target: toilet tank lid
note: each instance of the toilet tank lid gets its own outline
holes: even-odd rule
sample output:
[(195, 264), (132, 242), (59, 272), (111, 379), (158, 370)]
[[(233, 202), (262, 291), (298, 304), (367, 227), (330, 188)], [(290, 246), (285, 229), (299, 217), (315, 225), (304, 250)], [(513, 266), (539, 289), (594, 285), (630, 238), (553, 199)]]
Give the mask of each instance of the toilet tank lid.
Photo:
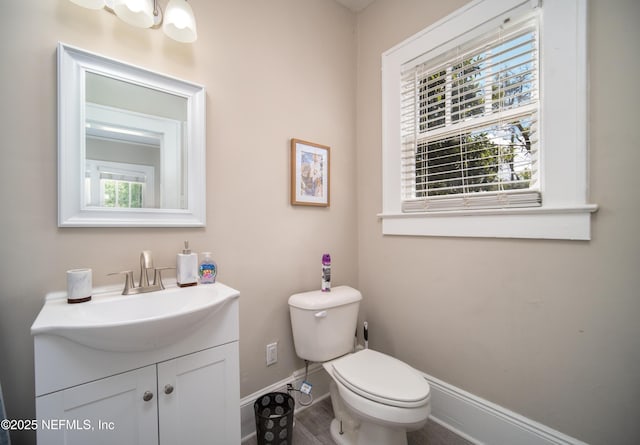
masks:
[(313, 310), (319, 310), (332, 308), (352, 303), (359, 302), (362, 298), (361, 292), (349, 286), (339, 286), (331, 289), (331, 292), (323, 292), (319, 290), (300, 293), (295, 294), (290, 297), (288, 301), (289, 306), (300, 309)]

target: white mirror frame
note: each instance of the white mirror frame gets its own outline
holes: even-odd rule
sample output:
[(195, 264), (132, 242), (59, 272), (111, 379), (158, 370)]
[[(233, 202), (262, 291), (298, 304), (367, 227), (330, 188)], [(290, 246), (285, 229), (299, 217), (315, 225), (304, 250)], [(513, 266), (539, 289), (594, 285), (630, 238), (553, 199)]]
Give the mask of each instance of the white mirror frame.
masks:
[[(59, 42), (58, 47), (58, 227), (204, 227), (206, 222), (205, 169), (206, 150), (205, 91), (203, 86), (188, 82), (95, 54), (64, 44)], [(187, 118), (185, 139), (187, 143), (187, 209), (166, 209), (162, 208), (124, 209), (85, 207), (82, 199), (83, 193), (85, 146), (85, 76), (87, 71), (103, 75), (182, 97), (187, 100)]]

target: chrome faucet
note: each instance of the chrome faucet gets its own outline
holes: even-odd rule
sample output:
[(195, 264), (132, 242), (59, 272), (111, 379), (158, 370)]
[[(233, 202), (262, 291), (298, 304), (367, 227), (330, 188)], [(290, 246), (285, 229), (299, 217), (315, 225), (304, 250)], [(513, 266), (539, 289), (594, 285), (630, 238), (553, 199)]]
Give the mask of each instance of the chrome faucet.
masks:
[[(109, 275), (125, 274), (125, 283), (122, 295), (131, 295), (156, 291), (161, 290), (165, 288), (162, 282), (161, 271), (174, 268), (172, 267), (160, 267), (154, 268), (153, 264), (152, 253), (148, 250), (143, 250), (140, 255), (140, 277), (137, 287), (135, 284), (133, 277), (133, 271), (129, 270), (107, 274)], [(149, 272), (152, 268), (154, 272), (153, 281), (149, 281)]]
[(151, 255), (151, 251), (147, 250), (143, 250), (140, 255), (140, 272), (139, 287), (149, 287), (148, 271), (153, 268), (153, 260)]

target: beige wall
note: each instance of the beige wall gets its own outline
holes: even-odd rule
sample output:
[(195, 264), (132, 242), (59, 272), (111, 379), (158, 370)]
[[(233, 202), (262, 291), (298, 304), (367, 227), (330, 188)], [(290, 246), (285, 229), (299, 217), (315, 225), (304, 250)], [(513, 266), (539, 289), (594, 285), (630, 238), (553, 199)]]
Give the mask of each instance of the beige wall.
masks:
[[(153, 249), (157, 264), (171, 264), (184, 239), (190, 240), (194, 250), (212, 250), (220, 266), (220, 280), (241, 290), (241, 375), (243, 396), (281, 379), (302, 365), (293, 352), (286, 301), (290, 293), (319, 286), (319, 255), (328, 250), (334, 259), (334, 282), (361, 286), (365, 296), (362, 314), (370, 322), (372, 347), (394, 354), (427, 373), (591, 444), (639, 444), (640, 311), (640, 241), (636, 230), (640, 207), (637, 192), (624, 190), (635, 179), (640, 152), (633, 130), (637, 127), (639, 94), (632, 74), (640, 70), (637, 58), (639, 7), (635, 0), (590, 1), (591, 200), (602, 208), (593, 217), (592, 242), (383, 237), (376, 214), (381, 210), (380, 151), (380, 53), (455, 9), (466, 1), (379, 0), (357, 16), (328, 0), (191, 0), (199, 25), (199, 41), (193, 45), (177, 44), (158, 31), (136, 30), (107, 13), (84, 10), (65, 0), (7, 1), (0, 16), (0, 70), (1, 186), (0, 333), (0, 377), (10, 418), (30, 418), (34, 416), (32, 340), (28, 331), (47, 291), (64, 288), (64, 270), (74, 267), (92, 266), (96, 285), (113, 283), (107, 272), (136, 267), (140, 249)], [(207, 87), (207, 229), (57, 229), (56, 224), (56, 110), (55, 47), (58, 40), (202, 84)], [(288, 138), (303, 138), (332, 146), (332, 204), (330, 210), (288, 206)], [(280, 340), (279, 364), (264, 367), (264, 344)], [(33, 434), (13, 435), (15, 444), (33, 443)]]
[[(33, 350), (29, 329), (47, 291), (64, 289), (66, 269), (84, 266), (93, 268), (94, 285), (117, 283), (120, 277), (105, 277), (108, 272), (137, 267), (140, 250), (152, 249), (157, 265), (172, 265), (186, 238), (195, 251), (211, 250), (220, 266), (220, 281), (241, 290), (241, 391), (244, 396), (281, 379), (303, 366), (293, 351), (287, 301), (289, 294), (320, 287), (321, 254), (330, 251), (334, 262), (334, 282), (357, 285), (355, 165), (355, 15), (331, 0), (190, 0), (198, 21), (199, 39), (194, 45), (179, 44), (165, 37), (161, 30), (140, 30), (127, 25), (108, 13), (81, 8), (66, 0), (11, 0), (3, 3), (0, 18), (0, 98), (0, 137), (3, 159), (0, 163), (1, 246), (0, 273), (0, 377), (10, 418), (34, 417)], [(207, 227), (203, 229), (56, 228), (56, 43), (60, 41), (201, 84), (207, 87)], [(292, 136), (331, 146), (331, 208), (292, 207), (289, 203), (289, 140)], [(279, 364), (267, 368), (264, 363), (266, 343), (280, 341)], [(33, 434), (15, 434), (14, 443), (33, 443)]]
[(592, 242), (443, 238), (383, 237), (377, 215), (381, 210), (380, 54), (458, 7), (466, 1), (379, 0), (358, 16), (358, 85), (357, 114), (359, 282), (365, 297), (362, 315), (369, 320), (371, 346), (399, 357), (429, 374), (591, 444), (640, 444), (640, 289), (640, 237), (638, 233), (640, 202), (635, 184), (640, 162), (640, 145), (636, 136), (639, 95), (634, 73), (640, 70), (638, 58), (640, 3), (634, 0), (589, 1), (590, 113), (590, 149), (591, 201), (601, 207), (593, 217)]

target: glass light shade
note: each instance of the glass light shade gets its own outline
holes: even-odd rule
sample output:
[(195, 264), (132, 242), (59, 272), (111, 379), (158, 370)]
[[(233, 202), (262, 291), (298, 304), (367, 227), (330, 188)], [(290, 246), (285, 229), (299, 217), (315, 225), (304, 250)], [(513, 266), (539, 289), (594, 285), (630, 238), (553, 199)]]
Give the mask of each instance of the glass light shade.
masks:
[(163, 30), (167, 36), (177, 41), (187, 43), (194, 42), (197, 38), (196, 24), (193, 12), (191, 6), (184, 0), (170, 0), (166, 8), (164, 15)]
[(105, 0), (70, 0), (71, 2), (83, 7), (96, 10), (98, 9), (102, 9), (105, 5)]
[(130, 25), (142, 28), (148, 28), (154, 25), (153, 4), (153, 0), (113, 0), (113, 10), (119, 18)]

